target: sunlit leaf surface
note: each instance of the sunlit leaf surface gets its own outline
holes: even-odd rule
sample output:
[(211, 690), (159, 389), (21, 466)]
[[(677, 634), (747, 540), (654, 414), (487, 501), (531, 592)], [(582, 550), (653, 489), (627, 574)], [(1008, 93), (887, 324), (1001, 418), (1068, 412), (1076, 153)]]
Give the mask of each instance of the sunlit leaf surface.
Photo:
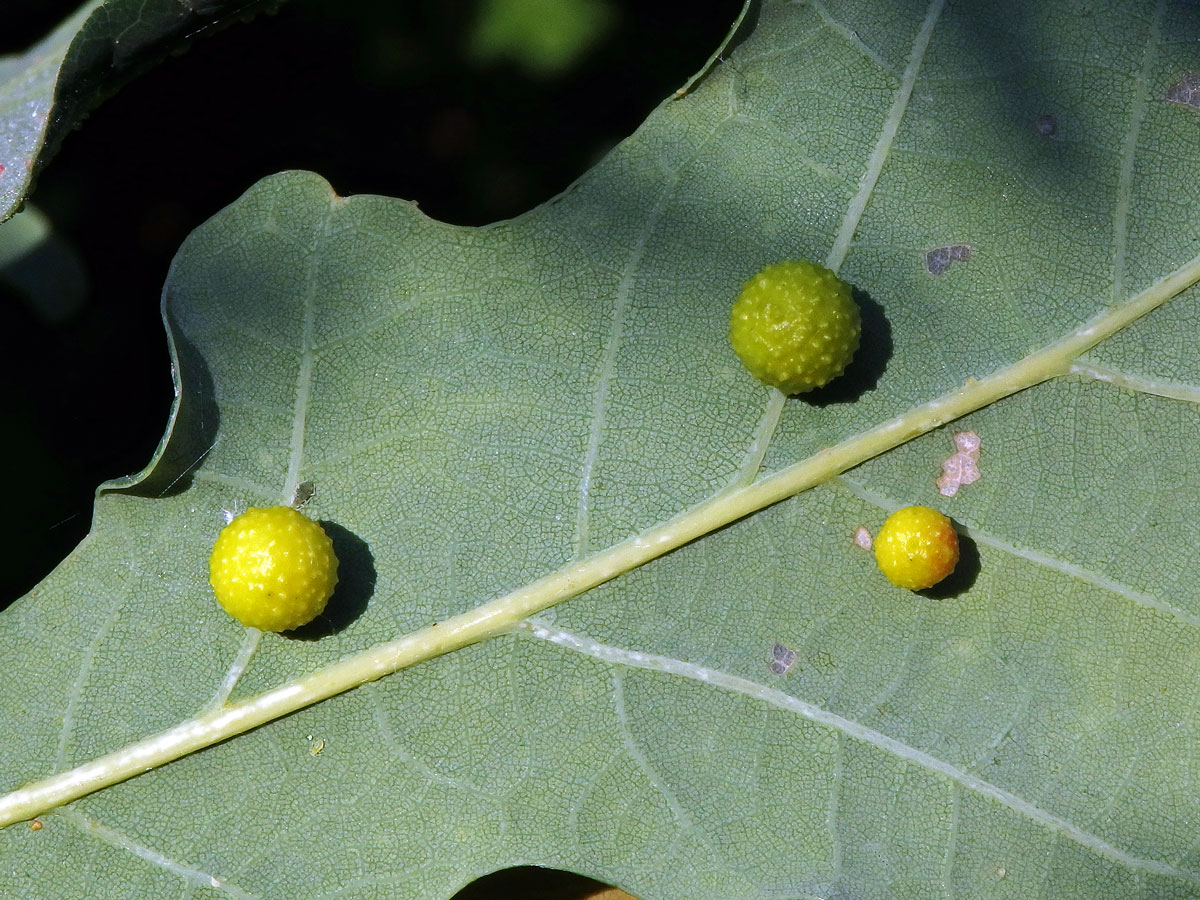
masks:
[[(192, 235), (178, 254), (164, 297), (184, 394), (167, 445), (142, 479), (101, 493), (91, 535), (44, 584), (1, 616), (4, 787), (68, 768), (194, 715), (224, 695), (249, 697), (367, 646), (445, 618), (666, 520), (746, 475), (756, 432), (766, 438), (765, 470), (779, 469), (1025, 357), (1195, 260), (1200, 223), (1200, 118), (1180, 86), (1199, 69), (1200, 8), (1182, 3), (846, 3), (755, 5), (720, 62), (559, 198), (514, 221), (476, 230), (440, 225), (399, 199), (336, 196), (318, 176), (294, 172), (267, 179)], [(649, 898), (1167, 898), (1200, 896), (1200, 529), (1196, 526), (1200, 295), (1189, 289), (1077, 360), (1074, 371), (991, 405), (542, 614), (530, 626), (385, 678), (91, 796), (0, 833), (0, 894), (25, 897), (445, 898), (474, 877), (510, 864), (574, 869)], [(347, 578), (332, 620), (303, 640), (267, 634), (257, 646), (210, 599), (205, 562), (225, 510), (284, 502), (307, 480), (315, 489), (305, 511), (331, 525)], [(798, 255), (829, 264), (859, 289), (868, 334), (849, 375), (820, 394), (787, 401), (775, 426), (769, 393), (743, 371), (726, 342), (728, 308), (744, 279), (767, 263)], [(951, 584), (924, 596), (890, 587), (853, 536), (912, 502), (939, 507), (962, 527), (967, 551)], [(957, 430), (978, 434), (980, 479), (946, 498), (935, 485)]]

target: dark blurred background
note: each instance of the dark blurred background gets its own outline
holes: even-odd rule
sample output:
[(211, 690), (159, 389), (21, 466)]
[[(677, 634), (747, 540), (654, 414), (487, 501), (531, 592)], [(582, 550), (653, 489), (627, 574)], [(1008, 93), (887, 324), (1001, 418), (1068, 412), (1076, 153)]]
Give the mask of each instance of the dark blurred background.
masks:
[[(55, 284), (0, 282), (1, 372), (5, 389), (0, 405), (0, 470), (6, 475), (0, 610), (35, 585), (78, 543), (90, 526), (93, 492), (100, 481), (137, 471), (147, 463), (164, 429), (172, 395), (166, 344), (159, 316), (159, 295), (172, 255), (189, 231), (236, 198), (258, 178), (288, 168), (312, 169), (327, 178), (340, 194), (376, 193), (416, 200), (428, 215), (457, 224), (480, 224), (517, 215), (558, 193), (640, 123), (653, 107), (701, 67), (736, 17), (741, 0), (292, 0), (276, 14), (233, 26), (150, 71), (92, 113), (43, 173), (31, 200), (54, 228)], [(77, 6), (60, 0), (9, 0), (0, 37), (0, 55), (24, 50)]]

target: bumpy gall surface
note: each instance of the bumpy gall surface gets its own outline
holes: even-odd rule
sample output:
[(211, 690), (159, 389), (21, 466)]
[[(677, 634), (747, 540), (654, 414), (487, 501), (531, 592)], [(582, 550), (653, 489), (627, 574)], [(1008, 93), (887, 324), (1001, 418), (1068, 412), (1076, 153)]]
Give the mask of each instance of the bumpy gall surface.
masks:
[(885, 522), (875, 539), (874, 548), (878, 567), (893, 585), (912, 590), (919, 590), (931, 587), (944, 579), (954, 570), (959, 558), (959, 546), (958, 537), (949, 519), (940, 512), (924, 506), (910, 506), (896, 511)]
[(245, 625), (268, 631), (286, 631), (308, 623), (323, 611), (337, 583), (338, 561), (331, 541), (319, 524), (290, 507), (280, 506), (269, 508), (251, 508), (233, 519), (220, 533), (214, 545), (210, 561), (210, 581), (220, 605), (233, 617)]
[(761, 381), (790, 395), (822, 387), (845, 370), (859, 347), (862, 317), (848, 285), (826, 268), (804, 260), (784, 262), (767, 267), (746, 282), (732, 309), (730, 329), (731, 345), (748, 370)]

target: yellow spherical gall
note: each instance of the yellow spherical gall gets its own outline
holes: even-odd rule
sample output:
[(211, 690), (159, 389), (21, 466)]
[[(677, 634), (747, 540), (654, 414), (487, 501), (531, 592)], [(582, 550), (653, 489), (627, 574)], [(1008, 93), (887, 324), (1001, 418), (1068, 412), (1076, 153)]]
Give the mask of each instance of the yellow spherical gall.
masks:
[(943, 580), (954, 570), (959, 558), (959, 546), (958, 537), (949, 519), (937, 510), (922, 506), (909, 506), (896, 511), (886, 521), (875, 538), (874, 549), (878, 567), (893, 585), (915, 591), (930, 587)]
[(732, 308), (729, 340), (748, 371), (764, 383), (790, 395), (822, 387), (845, 370), (858, 348), (861, 334), (861, 316), (848, 284), (823, 267), (803, 259), (769, 266), (747, 281)]
[(338, 561), (331, 541), (319, 524), (291, 507), (280, 506), (268, 508), (251, 508), (233, 519), (219, 534), (210, 557), (210, 581), (219, 603), (230, 615), (245, 625), (267, 631), (287, 631), (308, 623), (323, 611), (337, 583)]

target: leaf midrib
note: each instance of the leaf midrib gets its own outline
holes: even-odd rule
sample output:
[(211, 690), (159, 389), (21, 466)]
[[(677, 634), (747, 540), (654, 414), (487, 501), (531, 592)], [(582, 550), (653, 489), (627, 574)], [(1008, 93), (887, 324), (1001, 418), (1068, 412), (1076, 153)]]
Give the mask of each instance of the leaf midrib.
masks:
[(959, 388), (740, 489), (722, 491), (680, 515), (582, 561), (570, 563), (540, 579), (444, 621), (357, 653), (267, 692), (202, 715), (65, 772), (54, 775), (0, 797), (0, 827), (29, 818), (93, 792), (404, 668), (510, 630), (532, 615), (608, 581), (711, 532), (812, 487), (946, 423), (1046, 380), (1069, 373), (1073, 360), (1200, 280), (1200, 255), (1118, 307), (1104, 311), (1059, 340), (982, 379), (970, 378)]

